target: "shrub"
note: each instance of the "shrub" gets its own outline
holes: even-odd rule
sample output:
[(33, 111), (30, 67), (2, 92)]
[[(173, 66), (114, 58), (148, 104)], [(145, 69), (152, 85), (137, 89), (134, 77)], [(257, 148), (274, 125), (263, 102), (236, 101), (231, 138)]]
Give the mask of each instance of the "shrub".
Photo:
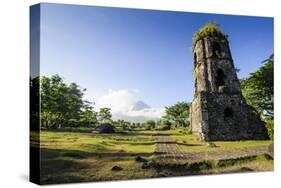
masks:
[(192, 134), (192, 130), (189, 128), (184, 128), (184, 129), (179, 131), (180, 134), (183, 135), (191, 135)]
[(157, 128), (160, 130), (170, 130), (172, 126), (171, 122), (169, 120), (165, 119), (161, 119), (158, 124), (159, 127)]
[(207, 142), (207, 146), (213, 148), (213, 147), (217, 147), (217, 145), (215, 143), (211, 142)]
[(245, 156), (247, 157), (243, 157), (231, 159), (222, 159), (218, 161), (217, 166), (220, 167), (225, 167), (232, 166), (238, 164), (240, 164), (256, 160), (257, 158), (257, 156)]
[(171, 124), (165, 124), (167, 125), (163, 125), (161, 129), (162, 130), (170, 130), (171, 128)]
[(191, 135), (192, 134), (192, 130), (189, 128), (187, 131), (187, 135)]
[(128, 127), (126, 123), (122, 123), (121, 127), (122, 125), (122, 130), (127, 130)]
[(192, 171), (193, 172), (201, 171), (202, 170), (206, 170), (214, 168), (214, 165), (212, 161), (200, 161), (202, 162), (197, 162), (189, 164), (188, 166), (188, 170)]
[(274, 120), (273, 119), (269, 119), (267, 120), (266, 121), (266, 126), (268, 134), (271, 140), (275, 139), (274, 138)]
[(151, 130), (152, 128), (152, 126), (148, 124), (146, 124), (144, 126), (146, 131), (147, 130)]
[(69, 119), (68, 122), (68, 124), (66, 124), (70, 127), (79, 127), (79, 121), (75, 119)]
[(144, 124), (144, 126), (146, 130), (150, 130), (155, 128), (156, 124), (154, 120), (147, 120)]

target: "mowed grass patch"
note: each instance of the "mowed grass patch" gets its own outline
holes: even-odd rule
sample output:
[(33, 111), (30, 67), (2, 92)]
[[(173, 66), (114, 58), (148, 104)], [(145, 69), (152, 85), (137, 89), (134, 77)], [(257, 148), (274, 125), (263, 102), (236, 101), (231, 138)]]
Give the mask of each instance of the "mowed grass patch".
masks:
[[(53, 154), (58, 157), (47, 158), (43, 158), (42, 163), (41, 178), (42, 184), (51, 183), (68, 183), (82, 181), (82, 182), (93, 181), (123, 180), (128, 179), (136, 179), (143, 178), (156, 177), (158, 172), (154, 169), (142, 169), (142, 163), (136, 162), (133, 156), (129, 155), (108, 155), (96, 156), (96, 155), (79, 158), (66, 156), (58, 156), (57, 154)], [(112, 169), (115, 165), (123, 169), (119, 171), (113, 171)], [(55, 152), (43, 149), (43, 153), (50, 153)]]
[[(70, 132), (85, 133), (90, 133), (96, 129), (96, 127), (61, 127), (61, 128), (50, 130), (53, 132)], [(44, 128), (43, 131), (45, 131)]]
[(247, 148), (251, 147), (268, 146), (272, 144), (272, 140), (253, 140), (233, 141), (217, 141), (211, 142), (211, 144), (200, 140), (199, 136), (190, 134), (186, 134), (186, 132), (181, 129), (172, 130), (175, 132), (170, 137), (174, 138), (183, 151), (188, 152), (193, 152), (191, 153), (198, 152), (216, 151), (225, 150), (230, 150)]
[[(155, 143), (153, 133), (143, 131), (139, 133), (135, 132), (131, 134), (104, 134), (100, 135), (96, 134), (90, 134), (71, 132), (40, 131), (41, 161), (42, 170), (41, 171), (41, 180), (42, 184), (53, 183), (65, 183), (84, 181), (93, 181), (143, 178), (150, 177), (155, 177), (157, 174), (154, 169), (144, 170), (141, 168), (142, 164), (135, 161), (136, 155), (146, 159), (150, 159), (154, 153)], [(119, 171), (114, 171), (111, 169), (115, 166), (123, 168)]]
[[(134, 158), (138, 156), (150, 162), (153, 160), (155, 145), (155, 134), (162, 134), (169, 135), (176, 140), (178, 145), (185, 151), (192, 152), (232, 149), (244, 147), (261, 146), (263, 143), (267, 145), (271, 141), (250, 141), (236, 142), (214, 142), (215, 147), (209, 147), (206, 142), (201, 142), (198, 136), (188, 134), (182, 129), (175, 129), (166, 131), (146, 131), (142, 130), (111, 134), (98, 134), (71, 132), (41, 131), (40, 137), (41, 153), (41, 184), (81, 182), (96, 181), (118, 180), (174, 176), (197, 174), (229, 172), (258, 171), (271, 170), (273, 167), (273, 160), (256, 158), (249, 160), (233, 159), (219, 162), (209, 161), (200, 161), (196, 164), (191, 163), (185, 168), (175, 168), (165, 165), (160, 168), (156, 168), (152, 167), (143, 169), (143, 162), (139, 162)], [(31, 133), (32, 142), (37, 143), (38, 139), (38, 133)], [(115, 167), (122, 170), (111, 170)]]
[(90, 153), (118, 152), (139, 153), (139, 152), (146, 153), (152, 153), (154, 150), (154, 138), (148, 134), (148, 136), (144, 135), (139, 136), (127, 134), (106, 134), (100, 135), (80, 133), (64, 132), (41, 131), (40, 136), (40, 144), (41, 148), (53, 149), (68, 150), (73, 150)]

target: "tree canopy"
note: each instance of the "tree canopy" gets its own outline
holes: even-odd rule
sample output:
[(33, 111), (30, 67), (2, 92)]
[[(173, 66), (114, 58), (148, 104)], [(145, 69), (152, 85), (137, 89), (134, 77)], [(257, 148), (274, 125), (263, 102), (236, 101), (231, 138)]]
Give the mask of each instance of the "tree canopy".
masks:
[(179, 102), (174, 105), (166, 107), (165, 108), (165, 114), (163, 117), (163, 119), (165, 119), (172, 123), (175, 127), (184, 127), (188, 126), (188, 122), (189, 112), (190, 104), (185, 102)]
[[(123, 120), (113, 121), (112, 118), (111, 109), (107, 107), (100, 108), (97, 112), (94, 107), (95, 103), (87, 100), (83, 100), (84, 93), (86, 89), (81, 88), (77, 83), (65, 83), (59, 75), (54, 75), (49, 77), (43, 76), (31, 82), (32, 91), (39, 91), (37, 86), (37, 90), (34, 83), (38, 82), (40, 87), (40, 102), (41, 106), (40, 117), (41, 128), (50, 129), (55, 129), (65, 127), (70, 127), (89, 126), (107, 123), (114, 125), (123, 129), (130, 129), (133, 127), (140, 127), (140, 123), (131, 122)], [(165, 115), (162, 118), (160, 122), (162, 127), (168, 128), (172, 125), (176, 127), (184, 127), (188, 126), (189, 104), (185, 102), (178, 102), (177, 104), (167, 107)], [(147, 129), (152, 129), (156, 128), (156, 122), (153, 120), (148, 120), (142, 124)], [(33, 123), (38, 125), (40, 123)]]
[(105, 107), (103, 108), (101, 108), (98, 114), (99, 118), (99, 120), (103, 123), (108, 123), (112, 121), (112, 119), (111, 121), (112, 115), (110, 111), (112, 109)]
[(86, 89), (81, 89), (80, 86), (75, 83), (70, 83), (68, 84), (64, 83), (62, 78), (58, 75), (54, 75), (50, 77), (44, 76), (40, 77), (40, 83), (41, 105), (41, 113), (40, 111), (41, 126), (47, 128), (57, 128), (63, 126), (76, 126), (79, 124), (89, 124), (97, 122), (96, 113), (93, 109), (93, 103), (83, 100), (83, 96)]
[(247, 103), (248, 104), (254, 107), (262, 116), (269, 117), (273, 117), (274, 115), (273, 109), (274, 107), (274, 100), (273, 77), (273, 73), (274, 55), (272, 54), (271, 56), (262, 62), (263, 64), (258, 70), (250, 74), (250, 76), (240, 81), (241, 85), (242, 93)]

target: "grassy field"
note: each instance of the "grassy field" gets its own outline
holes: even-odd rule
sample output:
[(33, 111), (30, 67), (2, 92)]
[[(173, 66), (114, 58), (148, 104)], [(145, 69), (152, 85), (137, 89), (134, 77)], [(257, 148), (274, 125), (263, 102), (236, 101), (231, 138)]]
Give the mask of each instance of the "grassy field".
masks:
[[(236, 161), (205, 161), (198, 164), (200, 172), (190, 171), (190, 166), (181, 168), (172, 166), (168, 167), (142, 169), (142, 164), (134, 159), (138, 156), (149, 161), (153, 160), (154, 151), (156, 143), (153, 135), (160, 132), (150, 131), (132, 131), (129, 133), (121, 133), (97, 135), (89, 133), (85, 129), (82, 133), (74, 131), (69, 132), (55, 131), (41, 131), (40, 136), (41, 160), (41, 184), (61, 183), (96, 181), (117, 180), (147, 178), (151, 178), (156, 177), (185, 175), (198, 173), (203, 174), (227, 172), (248, 171), (253, 171), (272, 170), (273, 166), (273, 160), (268, 160), (264, 155), (249, 159), (240, 159)], [(201, 142), (199, 138), (193, 135), (186, 134), (185, 130), (177, 129), (178, 130), (160, 131), (163, 134), (167, 134), (174, 138), (179, 146), (186, 152), (194, 152), (216, 150), (229, 150), (237, 148), (250, 147), (265, 145), (269, 145), (272, 141), (254, 141), (232, 142), (213, 142), (217, 147), (209, 147), (206, 143)], [(32, 145), (38, 148), (38, 134), (33, 132), (31, 135)], [(114, 166), (122, 167), (122, 170), (111, 170)]]
[[(60, 132), (42, 131), (40, 135), (42, 167), (41, 172), (41, 180), (43, 184), (50, 183), (58, 183), (84, 181), (116, 180), (141, 178), (146, 177), (153, 177), (157, 175), (156, 171), (152, 169), (147, 170), (143, 170), (140, 163), (136, 162), (134, 158), (140, 156), (146, 159), (150, 159), (153, 155), (155, 144), (151, 131), (143, 131), (133, 132), (129, 134), (117, 134), (111, 135), (107, 134), (101, 135), (95, 135), (87, 133), (65, 132)], [(115, 166), (119, 166), (123, 168), (123, 171), (114, 171), (110, 170)], [(36, 145), (36, 132), (31, 135)]]
[(200, 140), (198, 136), (190, 134), (187, 133), (187, 130), (183, 129), (177, 129), (173, 130), (165, 131), (164, 134), (170, 135), (176, 140), (178, 145), (186, 152), (190, 152), (195, 153), (193, 152), (216, 151), (220, 151), (238, 149), (253, 147), (260, 146), (267, 146), (271, 144), (273, 140), (256, 140), (236, 141), (216, 141), (211, 143), (207, 143)]

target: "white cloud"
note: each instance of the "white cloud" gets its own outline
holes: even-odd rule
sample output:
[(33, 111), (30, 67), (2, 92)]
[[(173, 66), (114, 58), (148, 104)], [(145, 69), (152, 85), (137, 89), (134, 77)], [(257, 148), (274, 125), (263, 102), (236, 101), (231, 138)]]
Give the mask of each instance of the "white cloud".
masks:
[(110, 89), (107, 94), (104, 95), (98, 98), (96, 103), (98, 108), (105, 107), (107, 107), (111, 108), (112, 113), (116, 113), (129, 110), (134, 105), (137, 100), (135, 96), (128, 92), (130, 91), (126, 90), (120, 90), (114, 91), (111, 89)]
[(156, 120), (161, 118), (162, 115), (164, 115), (164, 108), (152, 108), (154, 107), (137, 110), (132, 110), (134, 106), (139, 100), (139, 98), (135, 95), (140, 91), (132, 90), (133, 91), (127, 90), (119, 90), (113, 91), (115, 90), (110, 89), (107, 94), (97, 98), (96, 102), (97, 108), (106, 107), (112, 108), (111, 109), (112, 114), (114, 120), (121, 119), (123, 119), (129, 121), (133, 121), (140, 122), (144, 121), (148, 119), (152, 119)]

